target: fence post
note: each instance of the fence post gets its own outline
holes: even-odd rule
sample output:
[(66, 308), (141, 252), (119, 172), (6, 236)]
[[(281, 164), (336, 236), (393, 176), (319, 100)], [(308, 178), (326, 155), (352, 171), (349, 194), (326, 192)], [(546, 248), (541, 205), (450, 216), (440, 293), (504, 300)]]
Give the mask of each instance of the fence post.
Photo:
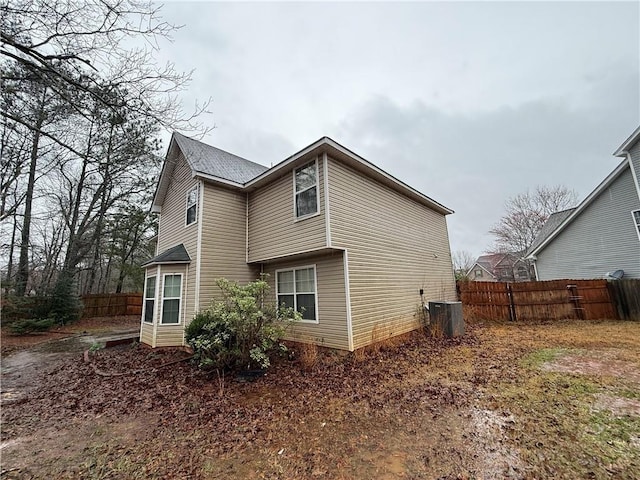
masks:
[(511, 284), (511, 283), (507, 282), (506, 284), (509, 303), (509, 311), (510, 321), (517, 321), (516, 312), (513, 295)]

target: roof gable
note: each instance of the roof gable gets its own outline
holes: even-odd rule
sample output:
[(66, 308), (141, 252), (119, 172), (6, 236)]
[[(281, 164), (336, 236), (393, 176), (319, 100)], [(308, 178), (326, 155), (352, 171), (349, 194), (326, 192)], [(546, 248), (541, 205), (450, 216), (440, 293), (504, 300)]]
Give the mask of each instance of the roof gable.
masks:
[(556, 237), (577, 217), (610, 185), (624, 172), (630, 167), (626, 159), (625, 159), (575, 208), (548, 234), (546, 238), (541, 241), (535, 248), (531, 248), (527, 255), (527, 258), (532, 258), (542, 250)]
[(325, 136), (284, 160), (245, 184), (245, 188), (252, 190), (268, 183), (271, 179), (280, 175), (286, 170), (299, 163), (303, 163), (323, 153), (327, 153), (332, 157), (350, 166), (385, 185), (422, 204), (444, 215), (455, 213), (450, 209), (391, 175), (330, 138)]

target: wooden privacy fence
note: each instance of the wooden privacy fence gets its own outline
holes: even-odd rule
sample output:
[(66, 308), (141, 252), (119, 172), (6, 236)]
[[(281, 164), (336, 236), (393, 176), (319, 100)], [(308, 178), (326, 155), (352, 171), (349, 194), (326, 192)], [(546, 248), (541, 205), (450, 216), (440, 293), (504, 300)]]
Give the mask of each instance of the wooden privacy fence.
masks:
[(458, 282), (459, 297), (465, 307), (467, 315), (482, 319), (507, 320), (517, 321), (538, 320), (583, 319), (587, 320), (611, 318), (621, 318), (618, 314), (618, 310), (612, 300), (607, 280), (560, 280), (510, 283), (500, 282)]
[(141, 315), (142, 311), (142, 293), (121, 293), (119, 294), (97, 294), (83, 295), (81, 299), (84, 307), (83, 312), (83, 317), (86, 318), (108, 316), (133, 315)]
[(623, 279), (614, 282), (610, 282), (608, 286), (611, 297), (616, 307), (619, 319), (640, 320), (640, 279)]

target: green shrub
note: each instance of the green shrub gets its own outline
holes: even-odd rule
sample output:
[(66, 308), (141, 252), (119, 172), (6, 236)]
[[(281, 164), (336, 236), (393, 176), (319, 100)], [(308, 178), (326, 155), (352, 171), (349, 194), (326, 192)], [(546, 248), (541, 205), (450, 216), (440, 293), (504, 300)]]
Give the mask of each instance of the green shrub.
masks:
[(186, 330), (186, 340), (193, 349), (195, 358), (201, 368), (238, 370), (255, 368), (267, 368), (270, 364), (270, 356), (277, 351), (287, 351), (281, 341), (291, 320), (301, 320), (301, 314), (289, 308), (276, 309), (273, 305), (264, 305), (264, 299), (269, 285), (262, 279), (243, 285), (223, 279), (218, 279), (217, 284), (222, 291), (223, 301), (213, 302), (212, 306), (198, 313)]
[(11, 332), (16, 335), (25, 335), (30, 333), (37, 332), (45, 331), (49, 329), (56, 323), (54, 319), (48, 319), (22, 319), (14, 321), (9, 327)]

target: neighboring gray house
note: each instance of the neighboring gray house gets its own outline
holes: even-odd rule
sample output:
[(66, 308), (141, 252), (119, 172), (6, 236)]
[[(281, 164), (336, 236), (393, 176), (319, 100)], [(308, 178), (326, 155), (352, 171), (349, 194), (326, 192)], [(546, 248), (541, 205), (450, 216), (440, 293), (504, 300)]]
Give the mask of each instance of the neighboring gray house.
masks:
[(625, 158), (582, 203), (575, 208), (556, 213), (550, 217), (526, 257), (534, 261), (537, 280), (605, 278), (608, 273), (623, 269), (625, 278), (640, 278), (640, 186), (638, 182), (640, 175), (640, 127), (615, 151), (614, 155)]

